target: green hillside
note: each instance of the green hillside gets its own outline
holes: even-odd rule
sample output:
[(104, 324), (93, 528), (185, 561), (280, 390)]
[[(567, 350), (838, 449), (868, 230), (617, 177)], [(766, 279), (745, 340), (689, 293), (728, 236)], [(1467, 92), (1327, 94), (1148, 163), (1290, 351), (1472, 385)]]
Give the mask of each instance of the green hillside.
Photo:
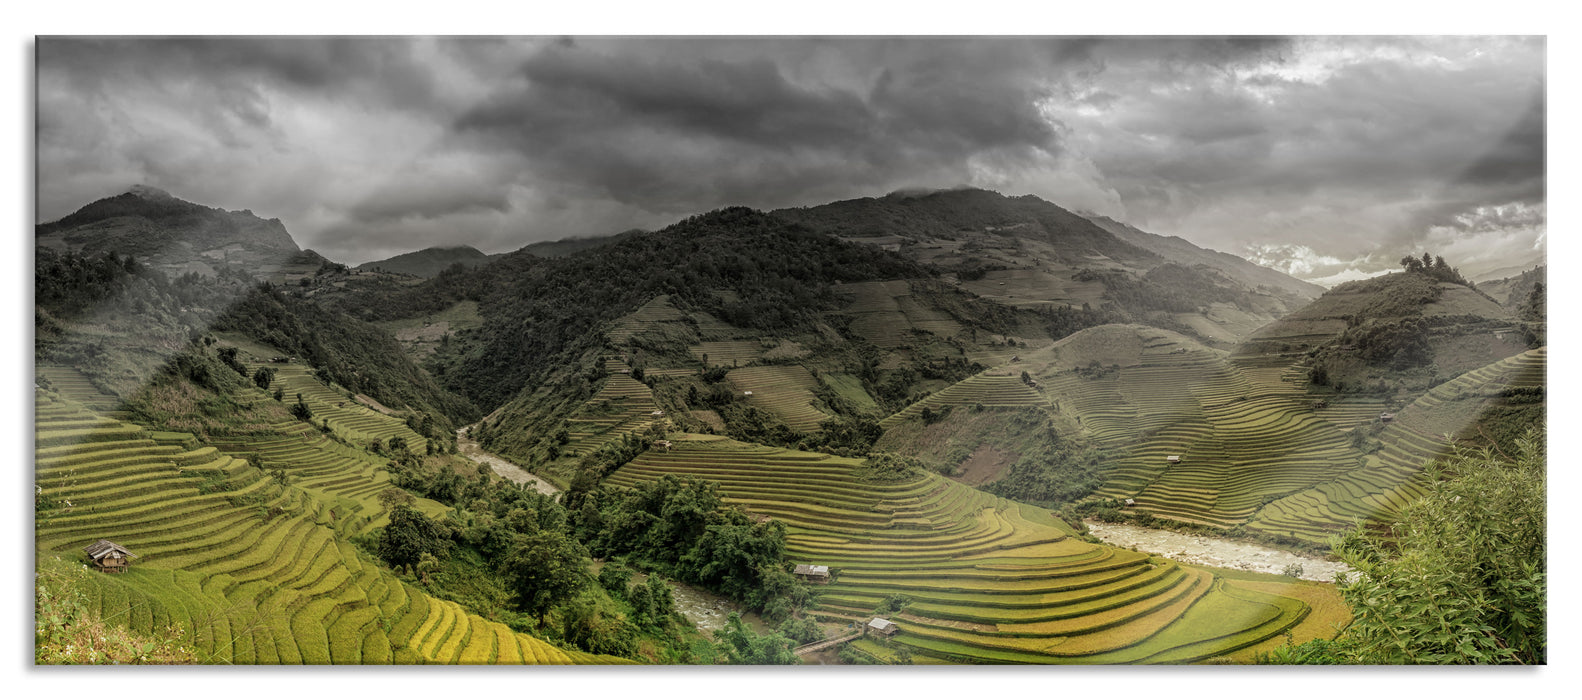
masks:
[(814, 614), (826, 619), (865, 621), (893, 595), (911, 601), (899, 613), (887, 614), (901, 629), (894, 641), (918, 654), (960, 661), (1004, 663), (1182, 663), (1222, 656), (1273, 637), (1301, 622), (1326, 595), (1322, 589), (1290, 583), (1275, 594), (1250, 588), (1235, 580), (1147, 555), (1083, 542), (1048, 511), (999, 498), (921, 472), (897, 481), (868, 482), (860, 460), (754, 446), (716, 438), (696, 437), (675, 442), (674, 449), (644, 453), (610, 477), (611, 485), (631, 485), (674, 475), (718, 480), (727, 501), (788, 525), (787, 547), (795, 561), (832, 567), (835, 582), (815, 588)]
[[(565, 651), (427, 595), (400, 580), (353, 545), (347, 537), (376, 526), (383, 510), (374, 495), (388, 485), (388, 477), (363, 456), (286, 424), (275, 439), (257, 438), (206, 444), (189, 435), (155, 432), (100, 416), (42, 389), (35, 398), (37, 507), (35, 534), (40, 569), (82, 560), (81, 546), (109, 538), (138, 555), (128, 573), (87, 577), (88, 606), (136, 631), (150, 633), (174, 624), (185, 630), (201, 662), (239, 664), (614, 663), (622, 660)], [(266, 468), (284, 470), (285, 484), (237, 455), (260, 454)]]

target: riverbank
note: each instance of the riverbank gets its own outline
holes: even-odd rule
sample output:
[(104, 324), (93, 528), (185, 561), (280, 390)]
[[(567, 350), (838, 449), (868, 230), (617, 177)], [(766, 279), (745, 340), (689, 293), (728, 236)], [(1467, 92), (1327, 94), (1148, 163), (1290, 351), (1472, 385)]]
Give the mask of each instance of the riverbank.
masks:
[(498, 475), (520, 485), (526, 485), (543, 494), (553, 496), (561, 491), (552, 484), (509, 461), (485, 450), (474, 440), (467, 436), (468, 427), (457, 430), (457, 440), (458, 450), (463, 456), (488, 466)]
[(1121, 524), (1110, 524), (1089, 519), (1086, 523), (1091, 534), (1108, 544), (1161, 555), (1183, 563), (1276, 574), (1282, 574), (1288, 566), (1299, 565), (1302, 569), (1300, 579), (1333, 583), (1336, 573), (1351, 571), (1344, 563), (1271, 548), (1255, 544)]

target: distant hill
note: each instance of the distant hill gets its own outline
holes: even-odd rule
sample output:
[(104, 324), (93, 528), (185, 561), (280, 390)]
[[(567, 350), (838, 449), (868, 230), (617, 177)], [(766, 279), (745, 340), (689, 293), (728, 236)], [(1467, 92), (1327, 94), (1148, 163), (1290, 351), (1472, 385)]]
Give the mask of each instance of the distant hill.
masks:
[(1294, 277), (1273, 269), (1261, 266), (1237, 256), (1197, 246), (1179, 237), (1153, 234), (1103, 216), (1091, 215), (1089, 220), (1127, 242), (1158, 254), (1182, 265), (1207, 265), (1219, 270), (1251, 288), (1266, 286), (1280, 289), (1299, 298), (1313, 299), (1325, 292), (1323, 287)]
[(1546, 266), (1539, 266), (1506, 278), (1478, 283), (1478, 289), (1502, 304), (1507, 309), (1519, 314), (1522, 306), (1537, 284), (1548, 284)]
[(849, 200), (820, 206), (779, 210), (774, 215), (823, 229), (845, 239), (892, 250), (942, 270), (947, 281), (984, 298), (1013, 307), (1036, 308), (1048, 305), (1114, 309), (1130, 320), (1193, 335), (1203, 341), (1226, 347), (1317, 296), (1323, 289), (1226, 254), (1200, 248), (1181, 239), (1156, 236), (1110, 220), (1094, 221), (1031, 195), (1011, 197), (975, 188), (919, 193), (895, 193), (884, 197)]
[(1480, 285), (1486, 282), (1494, 281), (1519, 275), (1528, 270), (1546, 265), (1547, 257), (1545, 253), (1538, 253), (1522, 263), (1489, 269), (1484, 269), (1474, 266), (1467, 266), (1469, 270), (1466, 275), (1468, 279)]
[(546, 241), (530, 244), (518, 250), (543, 258), (560, 258), (620, 241), (632, 236), (647, 233), (639, 229), (632, 229), (617, 234), (580, 238), (567, 238), (554, 241)]
[(114, 252), (134, 257), (171, 275), (194, 272), (213, 276), (219, 267), (229, 266), (244, 269), (258, 278), (289, 273), (302, 265), (301, 251), (279, 219), (261, 219), (249, 210), (227, 211), (181, 200), (160, 189), (139, 185), (120, 195), (98, 200), (59, 220), (35, 226), (35, 245), (62, 252), (71, 251), (92, 255)]
[(1411, 397), (1442, 380), (1522, 352), (1543, 342), (1543, 324), (1520, 320), (1515, 312), (1480, 290), (1417, 272), (1399, 272), (1336, 286), (1309, 305), (1257, 331), (1235, 351), (1241, 362), (1290, 367), (1294, 379), (1309, 379), (1315, 388), (1344, 394), (1361, 392), (1393, 395), (1399, 389)]
[(425, 278), (433, 277), (450, 266), (459, 263), (466, 267), (475, 267), (489, 261), (492, 257), (470, 246), (456, 246), (452, 247), (432, 247), (358, 265), (355, 269), (361, 271), (377, 271), (409, 275)]

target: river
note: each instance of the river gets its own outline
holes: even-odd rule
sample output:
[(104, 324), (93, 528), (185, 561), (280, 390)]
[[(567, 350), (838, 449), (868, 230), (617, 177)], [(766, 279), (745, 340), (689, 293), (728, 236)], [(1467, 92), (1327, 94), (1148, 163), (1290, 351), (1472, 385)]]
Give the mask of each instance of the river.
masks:
[(1090, 533), (1109, 544), (1161, 555), (1183, 563), (1277, 574), (1281, 574), (1288, 565), (1296, 564), (1302, 567), (1301, 579), (1333, 583), (1335, 573), (1351, 571), (1343, 563), (1242, 542), (1122, 524), (1108, 524), (1088, 519), (1087, 523)]
[(524, 484), (543, 494), (552, 496), (560, 491), (557, 487), (511, 462), (485, 450), (476, 441), (466, 436), (470, 426), (457, 430), (458, 451), (463, 455), (475, 461), (488, 465), (495, 473), (519, 485)]

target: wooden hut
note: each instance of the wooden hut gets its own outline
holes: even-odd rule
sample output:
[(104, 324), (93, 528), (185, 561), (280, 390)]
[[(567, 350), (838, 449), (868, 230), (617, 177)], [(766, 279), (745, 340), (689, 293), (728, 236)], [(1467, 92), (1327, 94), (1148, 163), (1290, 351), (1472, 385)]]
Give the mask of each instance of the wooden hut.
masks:
[(1178, 455), (1171, 455), (1166, 458), (1167, 463), (1172, 464), (1179, 464), (1183, 459)]
[(102, 572), (121, 573), (126, 571), (129, 560), (137, 556), (124, 547), (104, 539), (100, 539), (96, 542), (83, 548), (96, 568)]
[(656, 409), (649, 414), (653, 417), (662, 417), (665, 411)]
[(881, 618), (874, 618), (868, 624), (864, 631), (886, 637), (892, 637), (899, 631), (898, 627), (890, 620)]
[(1394, 413), (1384, 412), (1379, 415), (1380, 421), (1387, 423), (1392, 421), (1394, 417)]
[(812, 583), (828, 583), (830, 579), (829, 567), (822, 565), (814, 565), (800, 564), (795, 567), (793, 572), (795, 576), (805, 581)]
[(1131, 498), (1126, 498), (1123, 502), (1125, 506), (1130, 507), (1135, 505), (1135, 500)]

